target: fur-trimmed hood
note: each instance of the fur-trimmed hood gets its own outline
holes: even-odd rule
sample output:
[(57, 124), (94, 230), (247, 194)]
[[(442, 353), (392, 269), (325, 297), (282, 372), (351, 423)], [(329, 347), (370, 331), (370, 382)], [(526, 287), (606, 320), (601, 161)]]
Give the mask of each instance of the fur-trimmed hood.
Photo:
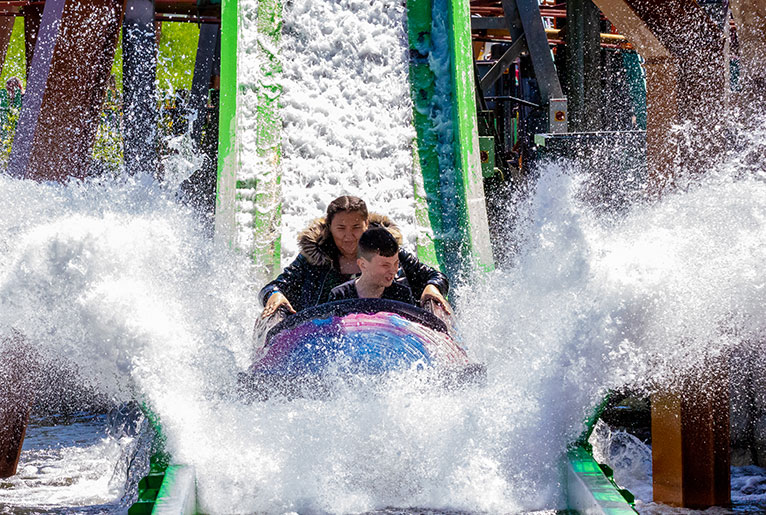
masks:
[[(298, 236), (300, 252), (311, 265), (321, 266), (332, 265), (338, 252), (329, 229), (325, 221), (325, 216), (314, 220)], [(401, 232), (396, 224), (386, 216), (371, 212), (368, 217), (369, 227), (385, 227), (395, 238), (397, 242), (401, 247), (403, 240)]]

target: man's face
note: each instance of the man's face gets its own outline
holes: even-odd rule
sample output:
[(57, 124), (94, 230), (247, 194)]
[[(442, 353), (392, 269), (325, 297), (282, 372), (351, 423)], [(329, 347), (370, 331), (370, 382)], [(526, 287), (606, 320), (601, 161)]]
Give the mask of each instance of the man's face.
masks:
[(396, 276), (399, 266), (398, 253), (390, 257), (385, 257), (378, 254), (374, 255), (370, 261), (363, 258), (358, 258), (358, 263), (361, 270), (362, 274), (370, 283), (383, 288), (390, 286)]

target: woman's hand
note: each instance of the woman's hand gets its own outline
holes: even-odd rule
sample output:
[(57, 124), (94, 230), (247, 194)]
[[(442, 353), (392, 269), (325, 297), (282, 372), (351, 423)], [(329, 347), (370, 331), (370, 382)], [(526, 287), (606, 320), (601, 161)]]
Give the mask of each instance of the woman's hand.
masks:
[(294, 309), (287, 298), (280, 292), (276, 291), (270, 295), (262, 313), (261, 318), (267, 318), (274, 314), (281, 306), (291, 313), (295, 313)]
[(449, 315), (453, 314), (451, 307), (438, 288), (432, 284), (427, 284), (422, 294), (420, 300), (422, 306), (426, 300), (430, 300), (434, 301), (442, 307)]

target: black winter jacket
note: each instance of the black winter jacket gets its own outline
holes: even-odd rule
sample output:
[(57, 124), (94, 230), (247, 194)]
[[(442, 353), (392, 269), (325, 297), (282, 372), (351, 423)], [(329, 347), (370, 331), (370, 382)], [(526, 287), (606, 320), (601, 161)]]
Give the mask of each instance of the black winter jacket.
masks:
[[(298, 311), (327, 302), (332, 289), (351, 279), (350, 275), (340, 273), (337, 266), (337, 250), (323, 217), (316, 220), (299, 235), (299, 245), (301, 252), (290, 265), (286, 267), (280, 275), (261, 289), (259, 296), (261, 304), (265, 305), (271, 294), (278, 291), (285, 295), (295, 310)], [(449, 287), (448, 280), (444, 274), (418, 261), (417, 257), (400, 247), (399, 254), (400, 266), (396, 281), (410, 287), (415, 299), (419, 299), (427, 284), (434, 284), (446, 297)], [(402, 239), (399, 229), (389, 218), (372, 213), (369, 217), (370, 227), (382, 226), (387, 228), (401, 245)]]

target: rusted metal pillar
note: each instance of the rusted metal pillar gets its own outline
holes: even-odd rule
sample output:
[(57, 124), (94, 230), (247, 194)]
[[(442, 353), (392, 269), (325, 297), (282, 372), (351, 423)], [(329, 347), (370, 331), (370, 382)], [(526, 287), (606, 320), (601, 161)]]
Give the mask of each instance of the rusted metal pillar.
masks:
[[(122, 14), (122, 0), (46, 0), (30, 63), (26, 92), (8, 168), (9, 173), (14, 176), (42, 180), (64, 180), (70, 177), (83, 177), (87, 175), (91, 149), (99, 122), (117, 42)], [(29, 20), (34, 23), (33, 11), (29, 11)], [(32, 37), (33, 27), (29, 27), (28, 40)]]
[(31, 364), (31, 358), (25, 347), (25, 340), (18, 334), (14, 334), (0, 341), (0, 373), (3, 377), (0, 381), (0, 478), (10, 477), (16, 473), (29, 416), (32, 399)]
[(591, 0), (567, 0), (567, 23), (565, 32), (566, 46), (566, 78), (569, 119), (569, 130), (575, 132), (600, 130), (602, 126), (600, 115), (601, 93), (600, 74), (601, 50), (600, 27), (600, 12)]
[[(603, 13), (631, 42), (646, 61), (647, 87), (647, 158), (650, 191), (658, 196), (681, 176), (688, 177), (708, 170), (725, 148), (725, 120), (720, 120), (728, 99), (729, 82), (726, 32), (693, 0), (593, 0)], [(681, 385), (670, 385), (652, 398), (653, 480), (655, 502), (697, 508), (730, 504), (730, 482), (728, 371), (724, 363), (712, 363), (702, 375), (684, 378)]]

